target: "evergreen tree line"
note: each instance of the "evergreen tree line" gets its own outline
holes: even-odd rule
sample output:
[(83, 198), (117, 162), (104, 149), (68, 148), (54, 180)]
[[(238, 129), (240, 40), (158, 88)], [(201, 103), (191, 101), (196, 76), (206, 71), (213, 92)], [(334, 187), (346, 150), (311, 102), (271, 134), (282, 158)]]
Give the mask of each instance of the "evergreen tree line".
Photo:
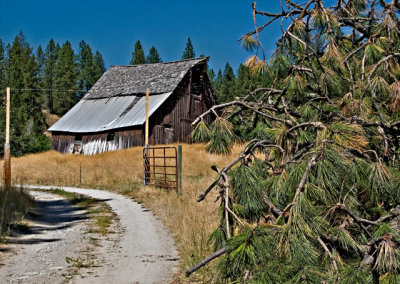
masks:
[(223, 70), (219, 69), (216, 76), (213, 69), (208, 69), (208, 76), (212, 83), (214, 93), (216, 97), (218, 103), (224, 103), (229, 102), (242, 95), (257, 88), (269, 85), (271, 82), (271, 75), (268, 73), (257, 74), (255, 77), (250, 71), (249, 67), (242, 64), (238, 67), (237, 76), (236, 76), (231, 65), (227, 62)]
[(50, 140), (43, 134), (47, 127), (45, 120), (45, 113), (63, 115), (80, 99), (81, 95), (93, 85), (106, 69), (103, 58), (99, 51), (93, 53), (91, 48), (85, 41), (81, 40), (77, 54), (73, 49), (69, 41), (67, 41), (61, 45), (51, 39), (44, 50), (40, 44), (35, 51), (31, 46), (23, 33), (19, 32), (12, 43), (5, 44), (0, 38), (0, 92), (2, 105), (0, 109), (0, 144), (4, 144), (5, 114), (5, 87), (11, 87), (11, 142), (11, 151), (13, 155), (20, 155), (42, 151), (50, 148)]
[[(131, 65), (144, 64), (160, 63), (162, 60), (157, 50), (154, 46), (151, 47), (147, 56), (146, 57), (142, 46), (140, 40), (138, 40), (135, 44), (134, 49), (130, 63)], [(190, 37), (189, 37), (187, 41), (185, 49), (181, 58), (186, 59), (195, 58), (195, 53)]]

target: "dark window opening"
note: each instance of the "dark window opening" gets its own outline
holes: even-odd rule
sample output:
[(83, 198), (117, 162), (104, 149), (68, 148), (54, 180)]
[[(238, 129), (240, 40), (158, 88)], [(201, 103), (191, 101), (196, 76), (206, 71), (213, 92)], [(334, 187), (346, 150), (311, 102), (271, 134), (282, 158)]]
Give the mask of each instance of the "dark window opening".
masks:
[(203, 78), (204, 66), (202, 65), (199, 66), (192, 69), (192, 73), (191, 88), (190, 92), (191, 94), (196, 96), (200, 96), (203, 90)]
[(107, 136), (107, 141), (110, 142), (110, 141), (114, 141), (115, 137), (115, 133), (108, 133)]
[(75, 141), (82, 141), (82, 135), (76, 135), (75, 137)]
[(163, 119), (163, 125), (166, 127), (171, 127), (171, 118), (169, 114), (167, 115), (165, 115)]

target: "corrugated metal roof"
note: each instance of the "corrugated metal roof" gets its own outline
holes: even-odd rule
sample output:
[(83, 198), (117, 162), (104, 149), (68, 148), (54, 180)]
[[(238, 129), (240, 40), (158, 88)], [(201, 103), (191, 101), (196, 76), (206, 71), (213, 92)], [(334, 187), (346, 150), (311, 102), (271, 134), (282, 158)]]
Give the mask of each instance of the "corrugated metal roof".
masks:
[[(145, 96), (139, 96), (131, 95), (129, 96), (121, 96), (108, 98), (90, 99), (91, 100), (83, 99), (58, 121), (47, 130), (52, 131), (57, 131), (78, 133), (99, 132), (117, 128), (121, 128), (138, 125), (143, 125), (145, 121)], [(171, 94), (171, 92), (149, 96), (149, 116), (151, 116)]]
[(200, 63), (207, 63), (208, 57), (204, 57), (198, 58), (171, 62), (149, 64), (120, 66), (113, 66), (105, 72), (102, 76), (93, 86), (84, 97), (84, 99), (89, 99), (108, 98), (117, 96), (121, 96), (137, 94), (144, 94), (148, 88), (151, 94), (157, 94), (169, 92), (172, 92), (190, 69)]

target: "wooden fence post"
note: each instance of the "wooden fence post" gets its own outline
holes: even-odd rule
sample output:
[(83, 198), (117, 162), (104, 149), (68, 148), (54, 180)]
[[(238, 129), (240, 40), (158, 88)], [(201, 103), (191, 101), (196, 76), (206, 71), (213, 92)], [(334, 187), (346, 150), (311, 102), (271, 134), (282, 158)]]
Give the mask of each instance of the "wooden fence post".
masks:
[(178, 161), (177, 165), (178, 169), (178, 191), (179, 195), (181, 193), (182, 179), (182, 145), (178, 145)]

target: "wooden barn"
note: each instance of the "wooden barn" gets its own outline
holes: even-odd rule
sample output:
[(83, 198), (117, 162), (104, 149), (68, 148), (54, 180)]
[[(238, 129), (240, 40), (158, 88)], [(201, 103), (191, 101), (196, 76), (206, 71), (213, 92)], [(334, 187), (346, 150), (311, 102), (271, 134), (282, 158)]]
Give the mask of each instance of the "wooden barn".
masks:
[(178, 142), (191, 143), (191, 122), (199, 115), (215, 104), (210, 82), (206, 72), (208, 58), (196, 58), (180, 61), (150, 64), (122, 66), (114, 66), (107, 70), (103, 75), (77, 104), (49, 129), (52, 134), (52, 149), (65, 153), (82, 153), (88, 155), (136, 146), (144, 146), (145, 102), (146, 89), (150, 90), (149, 103), (149, 141), (150, 145)]

